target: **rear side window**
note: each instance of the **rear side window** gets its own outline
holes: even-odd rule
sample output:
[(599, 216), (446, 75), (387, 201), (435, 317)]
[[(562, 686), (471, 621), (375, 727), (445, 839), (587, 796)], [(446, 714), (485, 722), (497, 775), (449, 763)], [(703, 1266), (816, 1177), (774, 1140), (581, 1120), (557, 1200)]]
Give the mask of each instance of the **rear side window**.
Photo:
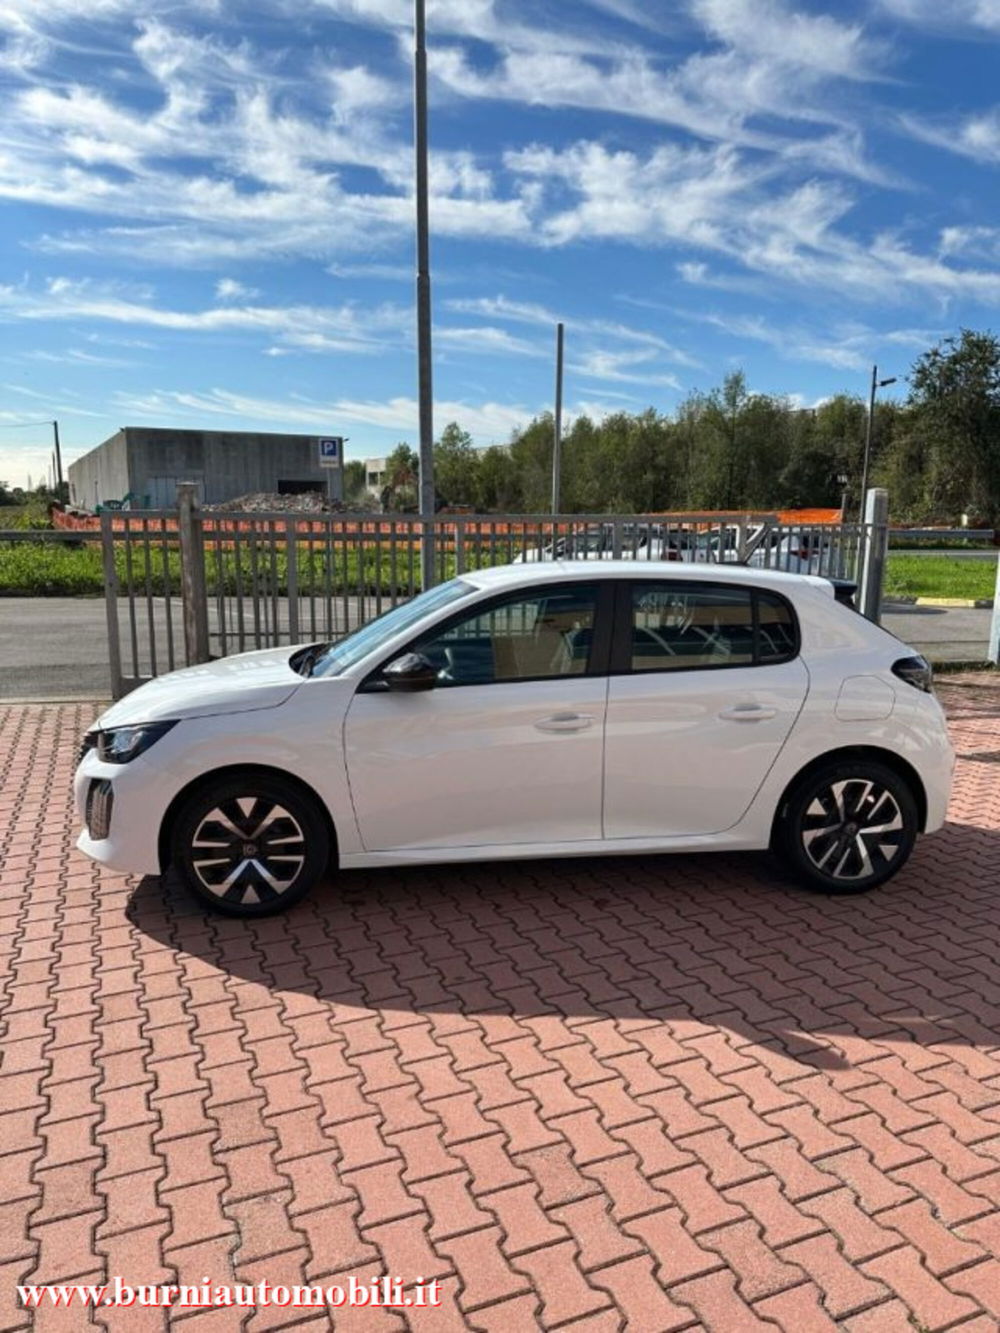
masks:
[(794, 616), (788, 603), (777, 594), (739, 587), (694, 585), (659, 581), (652, 583), (630, 583), (629, 668), (632, 672), (696, 669), (769, 664), (785, 661), (796, 655), (797, 637)]
[(758, 590), (754, 595), (756, 599), (758, 624), (757, 661), (762, 664), (786, 661), (796, 654), (796, 628), (791, 607), (785, 600), (776, 594)]

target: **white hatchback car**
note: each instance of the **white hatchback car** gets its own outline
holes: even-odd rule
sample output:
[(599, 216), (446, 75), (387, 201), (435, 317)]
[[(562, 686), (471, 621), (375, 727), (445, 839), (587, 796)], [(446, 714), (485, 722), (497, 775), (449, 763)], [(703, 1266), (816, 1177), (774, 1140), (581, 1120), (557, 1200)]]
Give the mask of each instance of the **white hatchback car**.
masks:
[(903, 867), (918, 833), (936, 830), (945, 818), (954, 758), (926, 662), (891, 635), (835, 601), (830, 584), (819, 578), (737, 567), (575, 562), (501, 567), (468, 574), (425, 592), (337, 643), (249, 653), (160, 676), (109, 708), (86, 738), (75, 782), (83, 852), (120, 871), (158, 875), (171, 863), (198, 898), (228, 914), (262, 916), (295, 902), (331, 868), (508, 858), (775, 848), (806, 883), (832, 893), (864, 891)]

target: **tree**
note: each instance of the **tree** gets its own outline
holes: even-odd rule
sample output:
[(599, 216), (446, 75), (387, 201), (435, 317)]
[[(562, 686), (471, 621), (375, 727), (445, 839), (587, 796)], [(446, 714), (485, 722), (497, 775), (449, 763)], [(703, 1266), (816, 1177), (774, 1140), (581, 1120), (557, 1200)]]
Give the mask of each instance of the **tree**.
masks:
[(480, 457), (473, 444), (472, 436), (453, 421), (446, 426), (440, 438), (434, 445), (434, 460), (435, 488), (439, 501), (446, 506), (475, 505), (478, 499), (478, 472)]
[(399, 512), (415, 512), (419, 509), (418, 496), (419, 458), (415, 450), (405, 442), (400, 442), (387, 458), (385, 472), (386, 482), (381, 493), (383, 509)]
[(970, 511), (994, 526), (1000, 518), (1000, 341), (992, 334), (962, 329), (958, 338), (949, 337), (916, 360), (910, 378), (914, 427), (923, 433), (927, 444), (925, 500), (931, 509), (953, 519)]
[(546, 412), (535, 418), (525, 427), (514, 434), (509, 447), (511, 457), (519, 475), (521, 486), (521, 498), (524, 512), (541, 514), (551, 512), (552, 482), (553, 419), (551, 413)]
[(345, 463), (343, 479), (344, 501), (350, 505), (355, 505), (363, 501), (367, 495), (366, 474), (365, 462), (359, 460), (351, 460)]
[(509, 513), (524, 511), (523, 491), (520, 474), (508, 448), (501, 446), (491, 446), (481, 453), (478, 465), (476, 507), (480, 512)]

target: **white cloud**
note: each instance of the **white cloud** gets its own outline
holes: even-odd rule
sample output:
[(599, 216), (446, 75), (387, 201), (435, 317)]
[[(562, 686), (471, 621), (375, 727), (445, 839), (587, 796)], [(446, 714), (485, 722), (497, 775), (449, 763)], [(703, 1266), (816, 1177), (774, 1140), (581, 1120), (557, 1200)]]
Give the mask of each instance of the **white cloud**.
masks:
[(962, 28), (980, 29), (990, 33), (1000, 32), (1000, 3), (996, 0), (881, 0), (882, 8), (893, 16), (907, 20), (920, 26), (946, 30), (952, 33)]
[(845, 24), (826, 14), (812, 15), (795, 10), (777, 0), (692, 0), (692, 12), (710, 34), (744, 54), (758, 58), (770, 66), (787, 66), (819, 76), (860, 80), (874, 77), (885, 56), (884, 48), (864, 36), (861, 24)]
[(991, 226), (973, 225), (956, 226), (942, 228), (940, 236), (940, 253), (945, 256), (992, 260), (1000, 260), (1000, 228)]
[(248, 286), (233, 278), (221, 278), (216, 283), (215, 292), (218, 300), (225, 302), (256, 299), (260, 294), (259, 290)]
[(81, 364), (92, 367), (121, 368), (137, 365), (135, 361), (117, 357), (102, 356), (77, 348), (70, 348), (63, 352), (57, 353), (41, 350), (35, 350), (25, 353), (25, 359), (55, 364)]
[(435, 347), (453, 348), (457, 351), (492, 354), (510, 354), (536, 357), (545, 356), (549, 353), (537, 343), (515, 337), (505, 330), (491, 326), (484, 325), (469, 327), (439, 327), (434, 330), (433, 339)]
[(615, 321), (587, 317), (577, 318), (554, 311), (538, 303), (513, 301), (500, 294), (496, 297), (452, 298), (444, 304), (452, 311), (553, 329), (558, 321), (566, 325), (568, 339), (580, 335), (590, 338), (611, 339), (639, 345), (655, 350), (672, 363), (694, 368), (700, 367), (700, 363), (653, 332), (628, 326)]
[(397, 265), (386, 263), (369, 262), (367, 263), (335, 263), (330, 265), (327, 271), (333, 276), (343, 279), (369, 279), (414, 282), (416, 269), (412, 266)]
[(989, 164), (1000, 163), (1000, 104), (982, 112), (974, 113), (948, 121), (933, 121), (913, 115), (902, 116), (900, 122), (906, 131), (919, 140), (945, 150)]
[(676, 376), (653, 369), (650, 363), (655, 361), (657, 355), (651, 351), (614, 352), (594, 350), (569, 363), (568, 370), (584, 378), (650, 385), (680, 390), (682, 386)]
[(351, 304), (342, 306), (221, 304), (198, 310), (186, 310), (155, 305), (151, 294), (144, 300), (114, 288), (56, 277), (40, 292), (21, 286), (0, 286), (0, 318), (24, 320), (90, 320), (122, 325), (138, 325), (167, 331), (201, 333), (240, 331), (271, 339), (278, 338), (288, 346), (306, 349), (377, 353), (398, 329), (410, 327), (410, 311), (390, 304), (362, 309)]
[[(157, 419), (212, 415), (235, 418), (247, 423), (284, 423), (284, 427), (303, 426), (325, 429), (339, 428), (345, 423), (356, 423), (416, 435), (419, 413), (417, 400), (402, 395), (381, 401), (340, 397), (326, 402), (298, 399), (266, 399), (222, 389), (201, 393), (161, 389), (145, 395), (119, 394), (116, 400), (119, 409), (137, 416)], [(440, 399), (434, 404), (437, 424), (456, 419), (480, 442), (489, 443), (505, 440), (513, 430), (527, 422), (533, 414), (532, 409), (489, 402), (476, 404)]]
[(772, 325), (759, 316), (722, 315), (687, 311), (687, 317), (710, 325), (735, 338), (746, 339), (767, 344), (789, 359), (821, 363), (842, 370), (861, 371), (871, 360), (860, 347), (872, 335), (852, 332), (837, 340), (823, 339), (799, 328)]

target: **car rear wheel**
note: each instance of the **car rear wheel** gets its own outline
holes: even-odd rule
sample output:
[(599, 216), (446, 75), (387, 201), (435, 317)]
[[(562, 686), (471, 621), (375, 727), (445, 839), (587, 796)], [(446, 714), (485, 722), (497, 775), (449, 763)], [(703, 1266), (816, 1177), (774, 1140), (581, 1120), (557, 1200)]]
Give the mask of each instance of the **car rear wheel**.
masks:
[(807, 886), (829, 894), (861, 893), (888, 880), (902, 868), (912, 851), (919, 827), (917, 804), (910, 786), (897, 773), (875, 761), (839, 762), (811, 772), (793, 787), (783, 805), (775, 828), (774, 847), (800, 881)]
[(214, 909), (228, 915), (247, 917), (265, 916), (281, 911), (302, 899), (326, 868), (330, 853), (328, 829), (315, 801), (293, 786), (266, 776), (248, 774), (246, 778), (229, 776), (203, 786), (184, 804), (175, 822), (171, 839), (172, 861), (184, 883), (194, 895)]

